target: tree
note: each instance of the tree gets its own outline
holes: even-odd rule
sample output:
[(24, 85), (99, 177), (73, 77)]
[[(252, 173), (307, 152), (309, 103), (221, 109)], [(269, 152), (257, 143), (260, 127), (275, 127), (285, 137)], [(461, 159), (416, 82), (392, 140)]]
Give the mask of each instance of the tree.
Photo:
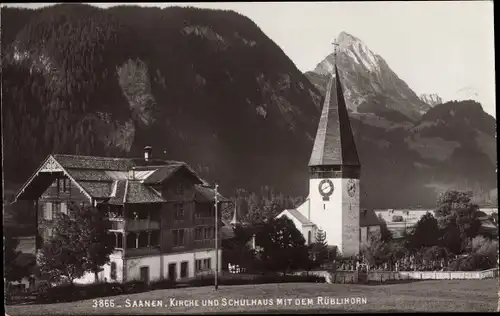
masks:
[(256, 243), (263, 249), (260, 254), (262, 265), (268, 271), (280, 271), (286, 274), (290, 270), (303, 268), (307, 269), (311, 267), (308, 250), (305, 244), (305, 240), (301, 233), (297, 230), (293, 222), (285, 216), (277, 219), (271, 219), (263, 225), (261, 229), (256, 235)]
[(388, 229), (387, 224), (385, 220), (380, 213), (378, 216), (380, 224), (380, 237), (382, 241), (387, 242), (391, 240), (392, 240), (392, 234), (390, 230)]
[(328, 260), (329, 251), (327, 242), (326, 241), (326, 233), (322, 230), (318, 230), (316, 233), (315, 243), (312, 244), (312, 255), (315, 265), (320, 266)]
[(454, 190), (450, 190), (441, 194), (438, 199), (435, 214), (439, 228), (447, 233), (448, 230), (453, 230), (452, 234), (456, 234), (456, 229), (458, 229), (462, 245), (467, 244), (469, 240), (470, 240), (478, 234), (481, 224), (478, 215), (479, 209), (477, 205), (472, 203), (472, 192), (463, 192)]
[(249, 248), (248, 243), (251, 239), (253, 235), (253, 229), (245, 227), (237, 224), (234, 228), (234, 238), (223, 240), (222, 243), (223, 252), (222, 255), (223, 265), (232, 264), (238, 265), (240, 267), (248, 269), (252, 269), (255, 267), (253, 266), (255, 259), (255, 252)]
[(485, 238), (482, 236), (476, 236), (471, 242), (469, 248), (470, 252), (482, 255), (486, 257), (493, 268), (498, 260), (498, 240), (492, 240)]
[(20, 256), (21, 252), (17, 250), (19, 240), (10, 236), (4, 236), (4, 276), (6, 280), (10, 282), (15, 281), (19, 281), (26, 277), (30, 276), (32, 266), (30, 265), (26, 266), (20, 265), (17, 260)]
[(428, 212), (421, 218), (420, 218), (415, 227), (414, 233), (410, 235), (410, 246), (414, 249), (418, 249), (424, 247), (429, 247), (437, 245), (439, 243), (440, 233), (438, 225), (438, 222), (430, 212)]
[(455, 224), (459, 227), (460, 231), (468, 237), (474, 237), (476, 236), (480, 226), (478, 215), (479, 207), (475, 204), (472, 203), (472, 192), (465, 192), (450, 190), (443, 193), (439, 196), (435, 213), (440, 228), (443, 229), (447, 227), (451, 224)]
[(384, 242), (379, 238), (371, 238), (369, 242), (361, 247), (361, 253), (363, 257), (365, 262), (366, 262), (372, 266), (378, 266), (386, 262), (388, 262), (391, 257), (389, 244)]
[(109, 255), (113, 252), (114, 246), (114, 239), (109, 232), (110, 227), (110, 222), (106, 218), (104, 213), (93, 207), (80, 207), (73, 203), (68, 208), (69, 214), (60, 214), (59, 219), (55, 223), (55, 231), (53, 237), (44, 244), (38, 258), (41, 274), (45, 276), (50, 280), (56, 282), (60, 281), (62, 276), (72, 284), (74, 280), (83, 276), (85, 272), (93, 272), (96, 276), (103, 265), (109, 262)]
[(464, 245), (461, 234), (460, 230), (456, 224), (450, 224), (443, 232), (440, 239), (440, 244), (454, 254), (459, 254), (464, 249)]

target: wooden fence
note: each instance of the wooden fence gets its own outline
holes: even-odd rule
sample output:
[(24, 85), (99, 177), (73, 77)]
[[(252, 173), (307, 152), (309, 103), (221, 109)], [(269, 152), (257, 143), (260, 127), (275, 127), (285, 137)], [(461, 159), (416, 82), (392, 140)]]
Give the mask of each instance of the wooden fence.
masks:
[[(497, 268), (492, 269), (481, 271), (370, 271), (366, 273), (365, 281), (380, 282), (384, 282), (396, 280), (445, 280), (458, 279), (463, 280), (476, 279), (482, 279), (499, 278), (499, 269)], [(321, 270), (317, 270), (313, 271), (298, 271), (293, 274), (300, 275), (306, 274), (324, 277), (327, 283), (340, 283), (344, 284), (349, 283), (359, 283), (363, 281), (358, 272), (353, 270), (349, 271), (337, 270), (337, 272)]]

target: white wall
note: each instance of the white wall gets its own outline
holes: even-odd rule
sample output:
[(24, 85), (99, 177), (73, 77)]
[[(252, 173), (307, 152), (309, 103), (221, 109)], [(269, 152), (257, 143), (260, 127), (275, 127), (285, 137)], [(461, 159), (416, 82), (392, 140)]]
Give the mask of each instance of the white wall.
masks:
[[(103, 266), (102, 279), (106, 278), (107, 282), (122, 282), (123, 280), (123, 260), (121, 256), (115, 255), (111, 255), (110, 258), (110, 263), (107, 264)], [(115, 262), (116, 264), (116, 280), (112, 280), (111, 277), (111, 262)]]
[[(306, 245), (308, 245), (308, 233), (311, 232), (311, 239), (310, 243), (314, 243), (315, 242), (315, 238), (316, 230), (314, 226), (315, 225), (304, 225), (287, 211), (285, 210), (276, 217), (278, 218), (282, 218), (280, 217), (284, 216), (288, 218), (292, 221), (299, 232), (301, 232), (306, 242)], [(301, 214), (305, 215), (304, 213)]]
[(157, 256), (151, 256), (138, 258), (124, 259), (124, 264), (126, 272), (125, 273), (125, 281), (140, 280), (141, 277), (140, 272), (140, 268), (145, 266), (149, 267), (149, 280), (152, 281), (159, 280), (161, 276), (160, 274), (161, 266), (161, 260), (159, 255)]
[[(165, 279), (169, 278), (168, 271), (169, 264), (174, 263), (176, 264), (176, 279), (179, 280), (181, 275), (181, 263), (185, 261), (188, 262), (188, 277), (195, 277), (195, 264), (196, 260), (211, 258), (211, 268), (214, 272), (216, 263), (215, 256), (215, 249), (211, 249), (211, 250), (179, 253), (164, 255), (162, 259), (160, 256), (153, 256), (147, 257), (126, 259), (126, 281), (136, 280), (140, 279), (140, 268), (144, 266), (149, 266), (149, 275), (150, 281), (158, 280), (162, 277), (161, 274), (163, 272), (163, 278)], [(219, 248), (219, 262), (218, 271), (222, 271), (222, 250)], [(163, 271), (161, 268), (163, 262)]]
[(360, 242), (361, 244), (369, 242), (368, 241), (368, 231), (367, 227), (361, 227), (360, 229), (361, 233)]
[[(328, 245), (335, 245), (343, 255), (348, 256), (359, 254), (359, 179), (353, 179), (356, 185), (356, 191), (354, 197), (350, 197), (347, 193), (347, 183), (349, 179), (332, 178), (331, 180), (334, 186), (334, 190), (328, 201), (323, 201), (323, 197), (320, 193), (318, 187), (322, 179), (310, 179), (310, 194), (309, 192), (311, 221), (316, 224), (318, 229), (323, 229), (326, 233), (326, 238)], [(304, 204), (308, 203), (307, 200)]]

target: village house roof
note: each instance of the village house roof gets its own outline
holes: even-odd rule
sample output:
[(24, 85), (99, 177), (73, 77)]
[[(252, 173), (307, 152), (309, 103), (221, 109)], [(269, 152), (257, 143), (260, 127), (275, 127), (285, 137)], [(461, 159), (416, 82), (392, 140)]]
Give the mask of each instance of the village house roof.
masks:
[(339, 166), (360, 166), (360, 164), (348, 113), (336, 64), (335, 63), (333, 73), (331, 74), (326, 91), (323, 108), (320, 118), (312, 152), (310, 157), (309, 166), (330, 166), (334, 165)]
[[(139, 158), (118, 158), (54, 154), (48, 156), (41, 166), (21, 188), (15, 196), (15, 200), (32, 199), (37, 197), (54, 181), (58, 174), (64, 174), (89, 198), (101, 202), (119, 205), (137, 203), (163, 203), (167, 202), (155, 187), (169, 180), (173, 175), (182, 170), (195, 181), (195, 199), (200, 202), (214, 202), (215, 191), (207, 186), (207, 182), (199, 177), (186, 163), (177, 161)], [(229, 200), (218, 194), (219, 201), (224, 202)]]

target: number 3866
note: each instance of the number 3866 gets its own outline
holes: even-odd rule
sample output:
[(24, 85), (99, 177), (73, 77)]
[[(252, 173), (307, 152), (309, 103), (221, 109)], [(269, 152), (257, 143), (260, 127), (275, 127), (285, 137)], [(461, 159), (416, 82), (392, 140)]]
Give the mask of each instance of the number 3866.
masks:
[(114, 300), (104, 299), (100, 299), (98, 300), (93, 300), (93, 308), (98, 308), (111, 307), (115, 307), (115, 305)]

